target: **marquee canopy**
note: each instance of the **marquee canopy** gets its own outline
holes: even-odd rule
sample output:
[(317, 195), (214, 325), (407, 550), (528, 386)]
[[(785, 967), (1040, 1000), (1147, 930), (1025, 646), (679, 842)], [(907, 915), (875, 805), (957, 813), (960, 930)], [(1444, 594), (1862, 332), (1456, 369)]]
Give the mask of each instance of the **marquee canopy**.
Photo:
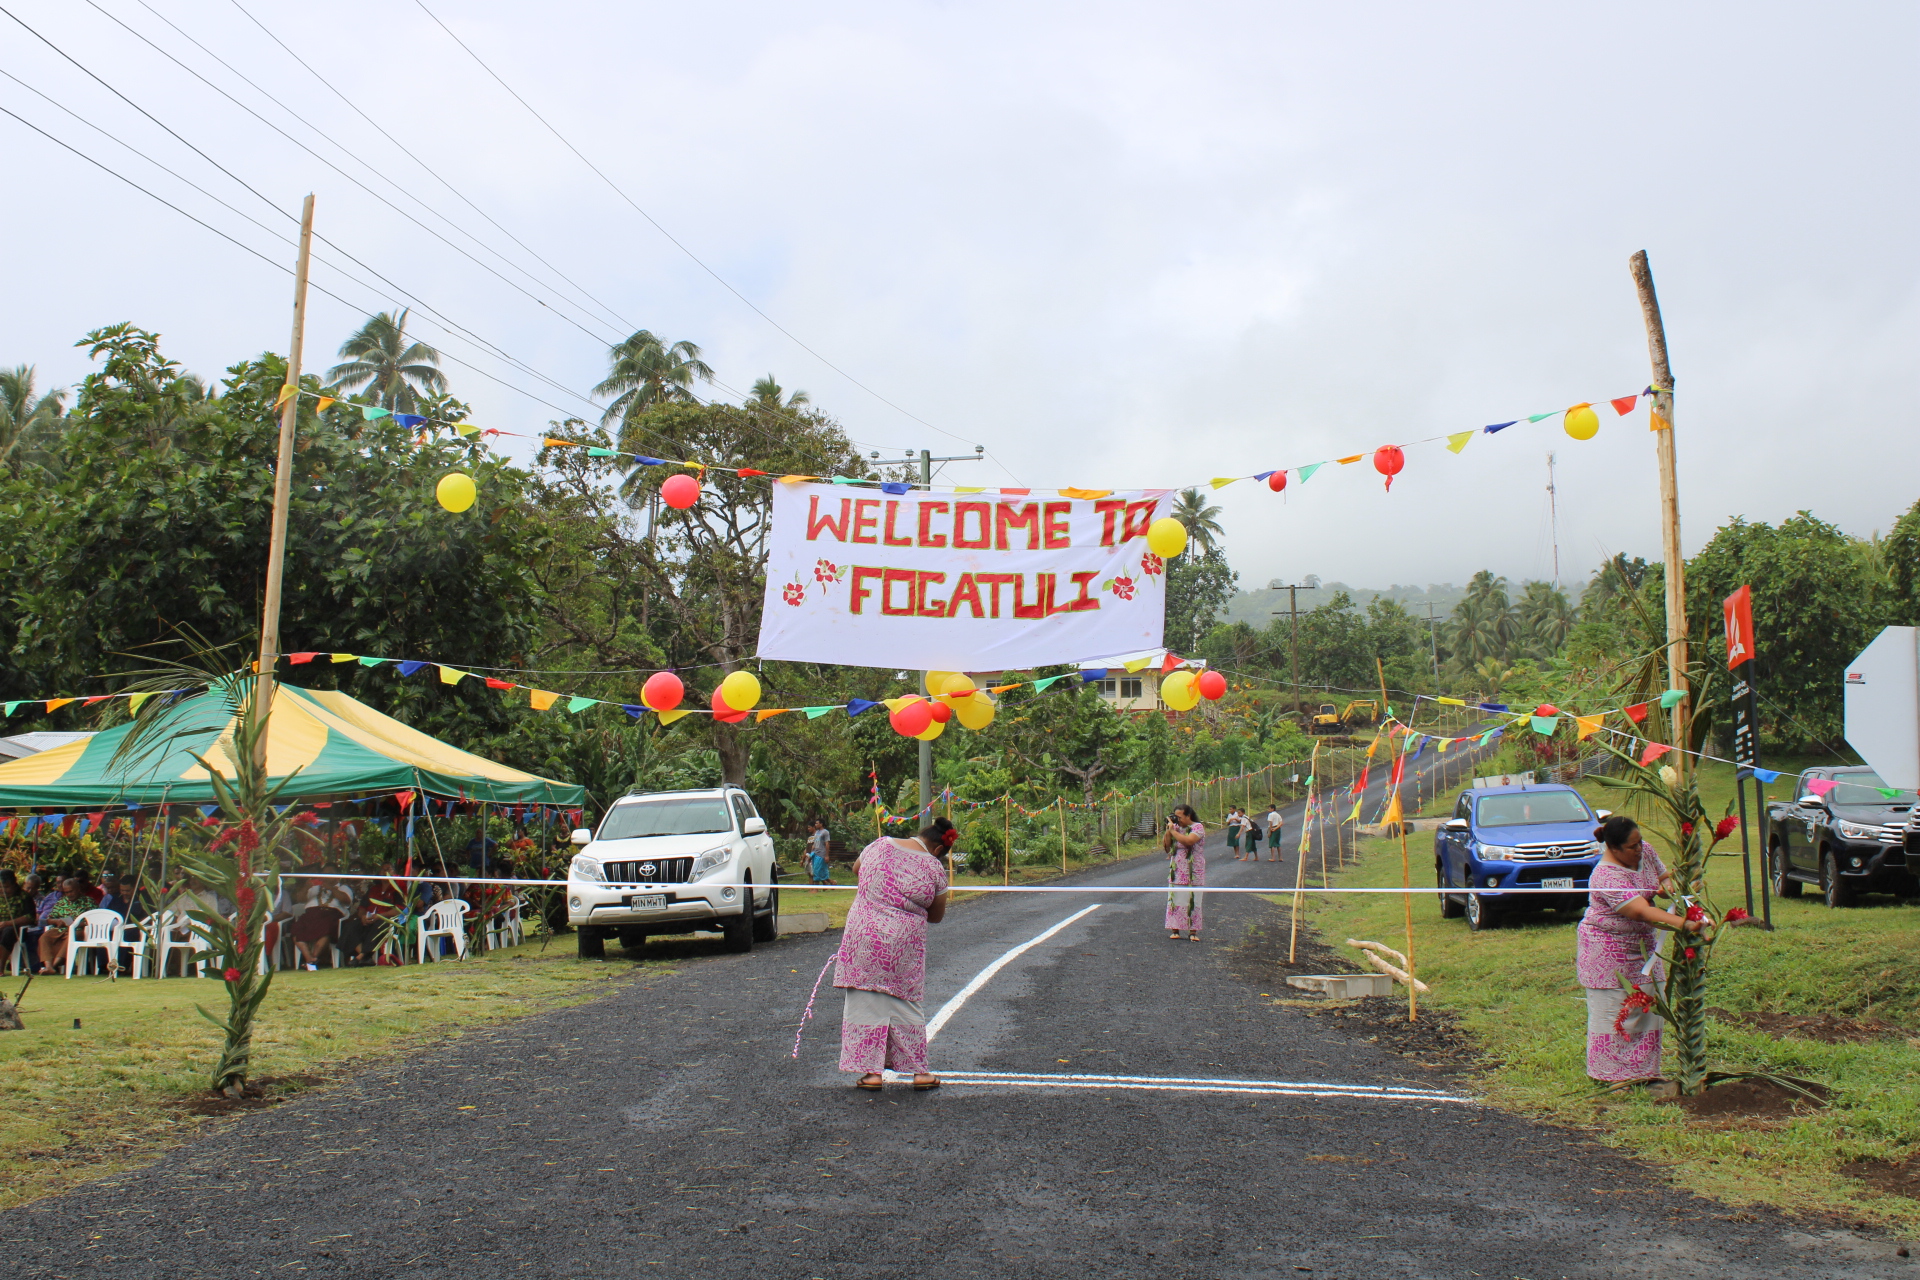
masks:
[[(280, 802), (413, 790), (443, 797), (495, 802), (578, 806), (585, 802), (584, 788), (516, 770), (438, 741), (338, 691), (314, 691), (278, 684), (268, 732), (267, 768), (275, 783), (292, 775)], [(205, 803), (215, 799), (206, 768), (193, 758), (200, 755), (230, 779), (236, 714), (220, 693), (193, 696), (163, 710), (146, 747), (115, 763), (114, 757), (134, 727), (130, 722), (0, 766), (0, 808), (55, 808), (172, 802)]]

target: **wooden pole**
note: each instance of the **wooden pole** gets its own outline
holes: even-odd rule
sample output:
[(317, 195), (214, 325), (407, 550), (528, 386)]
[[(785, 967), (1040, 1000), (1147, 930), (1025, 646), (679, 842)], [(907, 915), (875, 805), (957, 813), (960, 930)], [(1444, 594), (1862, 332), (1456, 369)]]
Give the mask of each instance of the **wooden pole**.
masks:
[[(292, 329), (286, 379), (281, 395), (283, 400), (274, 478), (274, 491), (255, 704), (263, 720), (270, 714), (278, 652), (283, 575), (303, 347), (305, 310), (314, 213), (314, 196), (309, 193), (304, 202), (296, 264)], [(255, 765), (265, 770), (268, 734), (260, 732), (254, 746)]]
[[(1409, 978), (1415, 977), (1415, 962), (1411, 912), (1412, 893), (1404, 893), (1403, 898), (1405, 921), (1405, 935), (1407, 962), (1406, 970)], [(1406, 821), (1399, 823), (1403, 870), (1403, 888), (1410, 888), (1410, 865), (1406, 834)], [(1417, 991), (1410, 981), (1407, 987), (1409, 1003), (1409, 1022), (1417, 1021)]]
[(1062, 872), (1064, 876), (1067, 872), (1067, 839), (1065, 819), (1065, 806), (1064, 797), (1057, 797), (1057, 804), (1061, 839), (1062, 861)]
[(1003, 885), (1010, 883), (1011, 848), (1010, 843), (1010, 792), (1003, 795)]
[[(1669, 688), (1687, 690), (1688, 637), (1675, 456), (1673, 377), (1670, 367), (1663, 322), (1647, 254), (1643, 249), (1631, 256), (1630, 267), (1645, 320), (1652, 371), (1653, 398), (1650, 410), (1656, 443), (1661, 499), (1667, 623)], [(1684, 775), (1692, 764), (1687, 754), (1690, 708), (1684, 699), (1671, 713), (1677, 771)]]

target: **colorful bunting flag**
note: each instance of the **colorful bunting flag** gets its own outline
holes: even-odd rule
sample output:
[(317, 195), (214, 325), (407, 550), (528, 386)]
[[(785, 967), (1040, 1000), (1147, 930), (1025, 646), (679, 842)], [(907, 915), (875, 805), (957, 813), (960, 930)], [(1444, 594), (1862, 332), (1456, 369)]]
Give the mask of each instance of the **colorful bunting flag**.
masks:
[(363, 406), (361, 410), (364, 421), (372, 421), (382, 418), (391, 416), (391, 410), (374, 406)]
[(1529, 717), (1532, 728), (1534, 732), (1543, 736), (1551, 736), (1557, 728), (1559, 721), (1559, 716), (1543, 716), (1535, 715)]
[(470, 673), (440, 664), (438, 668), (440, 682), (444, 684), (457, 686), (462, 679)]
[(674, 710), (658, 712), (657, 716), (663, 725), (672, 723), (692, 713), (689, 709), (676, 709)]
[(1485, 426), (1482, 430), (1486, 433), (1491, 434), (1496, 433), (1517, 424), (1518, 420), (1511, 420), (1509, 421)]
[(1363, 459), (1366, 454), (1356, 454), (1346, 457), (1339, 458), (1335, 460), (1339, 465), (1349, 465)]
[(1313, 474), (1325, 464), (1317, 462), (1298, 467), (1297, 471), (1302, 483), (1310, 479)]
[(589, 697), (576, 695), (569, 698), (566, 710), (570, 713), (577, 713), (588, 708), (599, 704), (599, 700)]
[(559, 695), (552, 692), (536, 689), (532, 689), (531, 694), (531, 705), (534, 710), (546, 710), (553, 706), (558, 699)]
[(1632, 411), (1636, 404), (1638, 398), (1637, 394), (1615, 398), (1609, 401), (1615, 409), (1617, 414), (1623, 416)]
[(1649, 421), (1649, 430), (1655, 431), (1671, 430), (1671, 422), (1658, 412), (1650, 410)]
[(1458, 455), (1478, 432), (1472, 431), (1450, 434), (1447, 438), (1447, 449)]
[(1825, 797), (1837, 787), (1838, 782), (1828, 779), (1808, 779), (1805, 784), (1807, 790), (1817, 796)]
[(1575, 717), (1578, 728), (1577, 740), (1584, 740), (1601, 730), (1604, 718), (1602, 714)]
[(1628, 706), (1623, 709), (1625, 714), (1636, 723), (1644, 723), (1648, 713), (1648, 703), (1640, 703)]
[(1663, 692), (1659, 700), (1663, 710), (1670, 710), (1686, 698), (1687, 694), (1685, 690), (1679, 689), (1669, 689)]
[(1673, 748), (1667, 745), (1649, 742), (1638, 761), (1643, 766), (1647, 766), (1664, 754), (1670, 752)]

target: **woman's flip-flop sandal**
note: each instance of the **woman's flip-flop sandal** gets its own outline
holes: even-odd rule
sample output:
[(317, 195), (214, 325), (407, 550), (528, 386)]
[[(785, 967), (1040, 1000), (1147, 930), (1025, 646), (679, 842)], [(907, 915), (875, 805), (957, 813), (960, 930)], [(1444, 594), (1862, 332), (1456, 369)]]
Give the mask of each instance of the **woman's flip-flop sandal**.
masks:
[(864, 1078), (856, 1081), (855, 1088), (872, 1091), (881, 1091), (884, 1086), (884, 1079), (868, 1080)]
[(942, 1083), (936, 1078), (931, 1081), (926, 1083), (916, 1082), (912, 1086), (915, 1091), (930, 1091), (938, 1089)]

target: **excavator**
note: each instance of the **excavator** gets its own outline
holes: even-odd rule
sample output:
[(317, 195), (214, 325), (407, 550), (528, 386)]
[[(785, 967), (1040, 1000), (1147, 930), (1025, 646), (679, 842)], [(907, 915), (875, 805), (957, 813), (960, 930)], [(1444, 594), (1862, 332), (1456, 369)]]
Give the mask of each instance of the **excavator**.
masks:
[(1352, 700), (1342, 712), (1334, 703), (1322, 704), (1317, 714), (1312, 717), (1310, 731), (1315, 734), (1338, 734), (1373, 724), (1378, 713), (1378, 704), (1372, 700)]

